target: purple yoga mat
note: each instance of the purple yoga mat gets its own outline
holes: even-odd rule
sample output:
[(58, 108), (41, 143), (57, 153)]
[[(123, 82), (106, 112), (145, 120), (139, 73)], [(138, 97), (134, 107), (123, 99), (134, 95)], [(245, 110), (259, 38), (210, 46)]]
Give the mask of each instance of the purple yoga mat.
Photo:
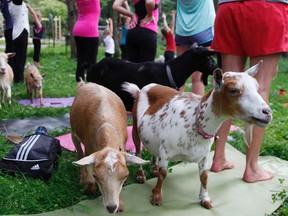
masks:
[[(74, 98), (75, 97), (71, 97), (67, 98), (43, 98), (44, 107), (63, 107), (72, 106), (72, 105)], [(24, 100), (17, 100), (17, 102), (23, 105), (26, 105), (34, 107), (40, 107), (40, 99), (33, 99), (33, 104), (30, 103), (30, 100), (26, 99), (22, 99)]]

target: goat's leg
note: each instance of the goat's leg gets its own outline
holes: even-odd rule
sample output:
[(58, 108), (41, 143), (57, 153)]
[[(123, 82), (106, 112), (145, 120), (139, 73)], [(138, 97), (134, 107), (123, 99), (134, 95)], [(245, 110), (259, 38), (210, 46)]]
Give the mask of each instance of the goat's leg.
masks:
[(40, 105), (43, 106), (44, 105), (43, 100), (42, 91), (42, 87), (39, 91)]
[(85, 186), (85, 193), (88, 194), (93, 194), (95, 193), (97, 188), (96, 186), (96, 182), (93, 176), (93, 165), (88, 165), (84, 167), (87, 175), (86, 174), (85, 184), (84, 182)]
[(4, 87), (3, 89), (1, 89), (2, 96), (1, 97), (1, 103), (4, 104), (5, 100), (4, 102), (5, 98), (5, 92), (6, 94), (5, 89)]
[(12, 96), (11, 92), (11, 88), (9, 85), (7, 88), (7, 96), (8, 104), (11, 105), (11, 94)]
[(205, 157), (198, 163), (200, 180), (201, 181), (200, 192), (199, 196), (201, 205), (207, 209), (209, 209), (213, 207), (213, 202), (210, 198), (208, 192), (208, 172), (207, 161), (207, 157)]
[(33, 91), (31, 87), (29, 85), (28, 93), (31, 105), (32, 103), (33, 105)]
[[(133, 124), (132, 133), (132, 137), (136, 150), (136, 156), (142, 158), (141, 151), (141, 143), (138, 132), (137, 131), (136, 125), (135, 127)], [(143, 184), (146, 180), (146, 178), (143, 170), (142, 165), (139, 165), (137, 173), (137, 182), (141, 184)]]
[(154, 156), (153, 157), (152, 162), (153, 166), (152, 170), (153, 170), (154, 175), (158, 176), (159, 167), (158, 164), (158, 157)]
[(153, 188), (150, 202), (151, 202), (152, 205), (155, 205), (160, 206), (162, 203), (162, 186), (165, 179), (167, 175), (167, 169), (161, 168), (160, 166), (158, 174), (158, 179), (155, 187)]

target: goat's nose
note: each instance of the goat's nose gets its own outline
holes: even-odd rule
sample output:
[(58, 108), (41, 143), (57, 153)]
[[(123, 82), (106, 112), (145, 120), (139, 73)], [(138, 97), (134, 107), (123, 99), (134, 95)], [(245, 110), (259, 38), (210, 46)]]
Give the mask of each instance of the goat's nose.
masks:
[(263, 110), (262, 108), (262, 113), (265, 115), (271, 115), (271, 109), (269, 108), (264, 108)]
[(0, 69), (2, 73), (5, 73), (6, 69), (7, 68), (1, 67)]
[(111, 214), (115, 212), (117, 207), (118, 206), (114, 205), (112, 206), (106, 206), (107, 209), (110, 214), (111, 212)]

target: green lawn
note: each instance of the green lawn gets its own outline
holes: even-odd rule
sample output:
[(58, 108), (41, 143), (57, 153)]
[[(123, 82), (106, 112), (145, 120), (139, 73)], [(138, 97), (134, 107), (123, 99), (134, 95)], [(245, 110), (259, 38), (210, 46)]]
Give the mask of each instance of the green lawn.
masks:
[[(73, 166), (71, 162), (77, 159), (76, 154), (63, 149), (58, 168), (54, 173), (50, 181), (45, 182), (20, 175), (12, 176), (0, 171), (0, 215), (7, 214), (30, 214), (43, 212), (66, 207), (73, 205), (84, 199), (91, 199), (100, 195), (98, 193), (92, 196), (86, 196), (83, 192), (83, 188), (79, 183), (80, 170)], [(288, 91), (287, 79), (288, 75), (288, 59), (281, 59), (278, 77), (273, 80), (273, 84), (271, 90), (270, 105), (273, 111), (273, 121), (267, 128), (262, 148), (261, 155), (273, 155), (288, 161), (288, 147), (287, 143), (288, 137), (288, 109), (282, 105), (288, 102), (288, 93), (284, 96), (279, 96), (278, 92), (282, 87)], [(41, 72), (47, 74), (43, 81), (44, 88), (43, 93), (44, 97), (69, 97), (74, 96), (76, 91), (75, 74), (76, 62), (69, 58), (70, 54), (63, 45), (59, 47), (50, 47), (42, 49), (41, 58), (41, 63), (44, 67)], [(0, 120), (20, 118), (26, 118), (38, 116), (61, 116), (70, 111), (70, 108), (35, 108), (19, 105), (15, 100), (28, 98), (24, 84), (18, 84), (13, 86), (12, 93), (13, 101), (11, 106), (4, 105), (0, 111)], [(232, 136), (236, 139), (231, 144), (241, 151), (245, 153), (245, 144), (242, 135), (233, 132)], [(7, 154), (13, 146), (7, 142), (4, 136), (0, 135), (0, 158)], [(288, 202), (286, 192), (285, 195), (286, 200), (278, 211), (273, 215), (288, 215)], [(136, 175), (136, 166), (129, 164), (130, 176), (126, 184), (134, 183)], [(70, 132), (69, 129), (61, 131), (49, 131), (50, 135), (56, 136)], [(149, 179), (153, 176), (148, 164), (144, 168)], [(100, 47), (98, 59), (103, 58), (104, 48)], [(28, 61), (32, 62), (32, 50), (29, 49), (28, 57)], [(144, 159), (150, 159), (149, 153), (144, 152)], [(207, 91), (212, 88), (211, 84), (206, 87)], [(239, 121), (234, 123), (241, 126)], [(163, 49), (157, 53), (162, 54)], [(283, 182), (284, 187), (288, 182)], [(191, 91), (187, 87), (185, 91)]]

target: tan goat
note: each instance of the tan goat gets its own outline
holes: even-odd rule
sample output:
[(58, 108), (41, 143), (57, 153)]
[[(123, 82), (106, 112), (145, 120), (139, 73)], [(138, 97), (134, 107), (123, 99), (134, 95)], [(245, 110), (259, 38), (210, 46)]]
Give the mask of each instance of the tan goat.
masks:
[[(70, 117), (72, 139), (78, 153), (79, 161), (73, 162), (74, 165), (81, 167), (81, 178), (80, 183), (84, 185), (86, 193), (94, 193), (96, 190), (96, 182), (103, 196), (103, 203), (109, 213), (121, 212), (125, 209), (120, 195), (123, 184), (128, 176), (129, 172), (126, 166), (127, 162), (138, 164), (143, 164), (149, 162), (125, 152), (125, 147), (127, 139), (127, 114), (123, 102), (115, 93), (104, 87), (93, 83), (83, 84), (78, 90), (77, 94), (71, 108)], [(82, 142), (85, 147), (84, 153), (81, 147)]]
[(8, 58), (14, 57), (15, 53), (7, 53), (0, 52), (0, 85), (1, 95), (2, 93), (0, 107), (1, 109), (1, 103), (4, 104), (5, 102), (5, 93), (8, 101), (9, 106), (11, 103), (11, 97), (12, 93), (11, 92), (11, 88), (13, 81), (14, 76), (13, 71), (11, 67), (8, 63)]
[(25, 80), (28, 96), (29, 94), (30, 102), (33, 103), (33, 91), (34, 93), (35, 98), (39, 97), (40, 99), (40, 105), (42, 106), (44, 105), (43, 100), (42, 90), (43, 90), (42, 78), (45, 77), (45, 74), (41, 74), (37, 67), (28, 63), (26, 69), (26, 73)]

